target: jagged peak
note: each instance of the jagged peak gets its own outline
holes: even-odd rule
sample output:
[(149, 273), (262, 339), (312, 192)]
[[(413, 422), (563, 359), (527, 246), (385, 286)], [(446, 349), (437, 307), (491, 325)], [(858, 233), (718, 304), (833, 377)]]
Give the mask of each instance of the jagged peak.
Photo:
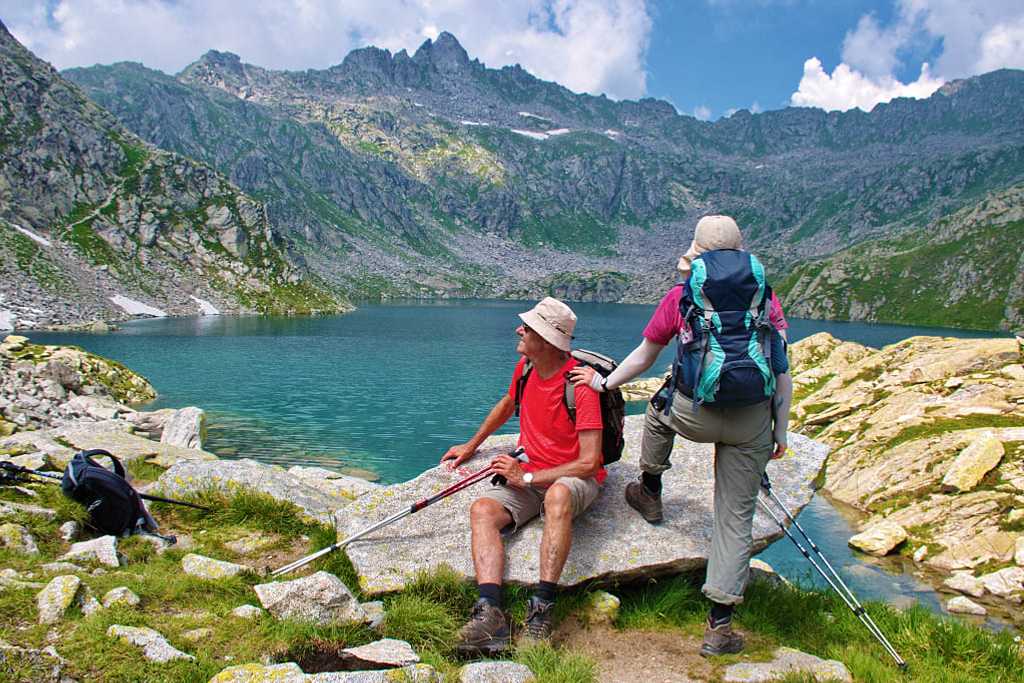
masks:
[(453, 34), (443, 30), (434, 41), (428, 39), (424, 41), (413, 56), (413, 60), (419, 63), (429, 63), (442, 70), (463, 67), (471, 63), (468, 54)]

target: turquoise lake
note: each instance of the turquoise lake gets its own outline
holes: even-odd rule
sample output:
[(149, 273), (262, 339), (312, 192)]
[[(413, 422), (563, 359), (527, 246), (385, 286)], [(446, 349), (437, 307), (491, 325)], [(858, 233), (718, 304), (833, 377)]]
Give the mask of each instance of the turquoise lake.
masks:
[[(92, 352), (118, 360), (149, 379), (160, 395), (147, 409), (197, 405), (208, 412), (209, 432), (205, 448), (224, 457), (248, 457), (281, 464), (318, 464), (373, 470), (384, 483), (408, 480), (435, 464), (448, 446), (467, 440), (508, 385), (515, 362), (517, 314), (530, 306), (524, 302), (447, 300), (365, 304), (349, 315), (324, 317), (202, 317), (135, 321), (110, 334), (27, 332), (34, 343), (78, 345)], [(938, 598), (927, 585), (887, 564), (870, 563), (849, 551), (845, 540), (853, 533), (844, 517), (819, 495), (801, 514), (801, 523), (861, 597), (904, 602), (910, 598), (939, 610)], [(572, 304), (579, 317), (575, 346), (600, 351), (620, 359), (637, 345), (653, 305)], [(824, 330), (839, 338), (877, 347), (919, 334), (966, 337), (992, 335), (944, 329), (790, 319), (791, 342)], [(787, 577), (821, 584), (801, 555), (784, 538), (760, 555)], [(659, 370), (671, 362), (671, 344), (654, 367)], [(518, 431), (513, 419), (502, 432)], [(634, 404), (631, 412), (643, 412), (644, 405)]]

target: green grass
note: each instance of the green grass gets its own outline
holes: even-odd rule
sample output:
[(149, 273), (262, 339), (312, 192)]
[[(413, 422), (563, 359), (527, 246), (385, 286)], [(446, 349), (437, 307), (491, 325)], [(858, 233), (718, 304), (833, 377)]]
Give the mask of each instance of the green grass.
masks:
[(1012, 415), (967, 415), (959, 418), (945, 418), (912, 426), (902, 430), (882, 446), (880, 450), (888, 450), (907, 442), (937, 436), (951, 432), (963, 430), (987, 428), (1024, 427), (1024, 418)]

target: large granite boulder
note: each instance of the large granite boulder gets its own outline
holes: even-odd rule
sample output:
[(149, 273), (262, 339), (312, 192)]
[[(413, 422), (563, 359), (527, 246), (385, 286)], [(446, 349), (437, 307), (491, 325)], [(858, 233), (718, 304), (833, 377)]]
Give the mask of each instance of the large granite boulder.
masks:
[[(595, 579), (614, 581), (641, 579), (705, 566), (710, 545), (713, 512), (713, 446), (677, 439), (672, 456), (673, 467), (664, 474), (665, 523), (657, 527), (647, 523), (626, 504), (622, 494), (626, 483), (637, 477), (643, 416), (628, 416), (626, 423), (626, 448), (621, 462), (610, 467), (604, 490), (592, 507), (576, 522), (572, 548), (560, 581), (566, 587)], [(346, 549), (358, 573), (361, 587), (368, 595), (399, 590), (418, 572), (448, 565), (468, 578), (473, 577), (468, 520), (468, 507), (487, 484), (481, 483), (471, 490), (456, 494), (350, 545)], [(495, 455), (512, 449), (516, 436), (506, 435), (489, 439), (479, 453), (455, 473), (438, 466), (412, 480), (363, 495), (335, 517), (340, 540), (446, 487), (484, 466)], [(813, 495), (812, 482), (822, 468), (828, 448), (803, 436), (790, 434), (793, 455), (772, 462), (768, 469), (776, 494), (795, 515)], [(539, 550), (543, 524), (536, 519), (507, 541), (506, 581), (520, 585), (538, 582)], [(753, 528), (755, 552), (782, 536), (778, 526), (767, 516), (758, 511)]]
[(175, 412), (165, 424), (159, 442), (190, 449), (201, 449), (206, 433), (206, 423), (205, 412), (197, 407), (186, 407)]
[(320, 467), (306, 466), (293, 466), (288, 469), (288, 472), (306, 484), (325, 493), (342, 499), (346, 501), (356, 498), (366, 493), (379, 489), (380, 485), (362, 478), (344, 474)]
[(263, 606), (277, 619), (291, 619), (323, 625), (335, 623), (363, 623), (367, 619), (358, 601), (345, 584), (337, 577), (327, 572), (319, 571), (311, 575), (292, 580), (255, 585), (254, 589)]
[(329, 523), (335, 510), (348, 504), (348, 500), (331, 496), (310, 486), (280, 467), (263, 464), (249, 459), (236, 460), (220, 460), (213, 462), (184, 461), (174, 465), (159, 478), (154, 488), (166, 496), (177, 497), (212, 487), (229, 492), (240, 489), (251, 489), (281, 500), (293, 503), (309, 517), (319, 522)]

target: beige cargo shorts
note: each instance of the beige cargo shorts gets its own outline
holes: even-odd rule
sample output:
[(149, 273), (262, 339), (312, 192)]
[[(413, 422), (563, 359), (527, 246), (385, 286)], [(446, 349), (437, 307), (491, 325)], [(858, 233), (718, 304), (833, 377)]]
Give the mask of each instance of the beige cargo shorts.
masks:
[[(501, 530), (504, 535), (512, 534), (534, 518), (543, 513), (544, 498), (548, 489), (529, 487), (520, 488), (514, 486), (494, 484), (479, 497), (496, 500), (509, 512), (513, 519), (512, 525)], [(594, 478), (561, 477), (554, 483), (566, 486), (570, 493), (573, 517), (574, 519), (584, 512), (596, 499), (602, 488)]]

